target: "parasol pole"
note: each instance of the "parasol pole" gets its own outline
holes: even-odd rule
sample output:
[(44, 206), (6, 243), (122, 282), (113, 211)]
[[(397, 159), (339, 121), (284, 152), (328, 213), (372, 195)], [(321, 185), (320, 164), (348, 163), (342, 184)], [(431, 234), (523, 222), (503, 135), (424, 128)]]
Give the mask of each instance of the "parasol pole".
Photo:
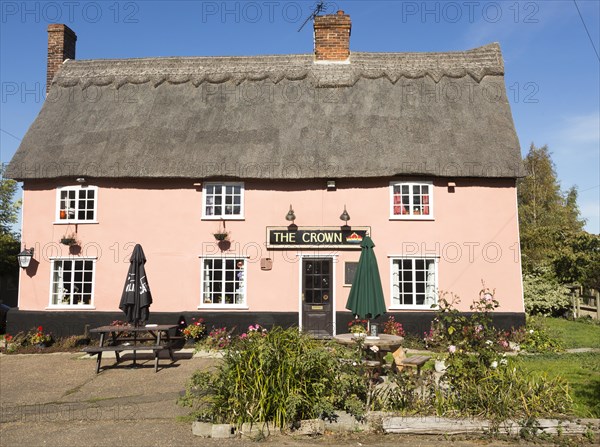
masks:
[(134, 345), (133, 358), (133, 363), (132, 367), (135, 368), (137, 367), (136, 358), (137, 350), (134, 348), (136, 348), (137, 338), (137, 332), (135, 329), (137, 329), (138, 325), (137, 318), (135, 321), (134, 319), (134, 342), (133, 347)]

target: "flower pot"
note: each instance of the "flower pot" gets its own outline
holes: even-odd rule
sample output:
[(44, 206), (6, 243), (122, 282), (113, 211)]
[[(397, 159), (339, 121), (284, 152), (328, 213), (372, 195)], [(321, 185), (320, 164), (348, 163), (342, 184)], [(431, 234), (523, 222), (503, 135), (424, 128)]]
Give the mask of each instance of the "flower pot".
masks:
[(227, 237), (228, 236), (227, 233), (215, 233), (214, 236), (216, 240), (220, 241), (224, 241)]
[(63, 237), (60, 241), (62, 245), (63, 244), (68, 246), (72, 246), (77, 244), (77, 243), (76, 239), (67, 237)]
[(353, 337), (356, 338), (363, 338), (367, 336), (366, 332), (355, 332), (354, 334), (353, 332)]
[(445, 360), (441, 359), (443, 360), (435, 360), (435, 362), (434, 367), (436, 372), (444, 372), (446, 369)]

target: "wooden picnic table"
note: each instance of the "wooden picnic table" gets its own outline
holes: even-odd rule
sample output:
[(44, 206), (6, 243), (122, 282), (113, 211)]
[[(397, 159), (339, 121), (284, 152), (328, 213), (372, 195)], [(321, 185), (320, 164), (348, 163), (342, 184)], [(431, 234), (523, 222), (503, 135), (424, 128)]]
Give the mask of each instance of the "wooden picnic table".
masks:
[(403, 337), (386, 334), (381, 334), (375, 337), (367, 336), (361, 337), (357, 337), (353, 334), (347, 333), (333, 336), (334, 340), (344, 345), (351, 346), (359, 342), (363, 342), (363, 347), (365, 351), (371, 349), (371, 347), (376, 346), (377, 347), (376, 354), (378, 361), (381, 365), (384, 355), (384, 353), (393, 351), (402, 345)]
[[(101, 361), (103, 352), (114, 352), (118, 364), (121, 360), (120, 354), (124, 351), (133, 351), (135, 365), (135, 354), (139, 351), (152, 351), (154, 355), (155, 367), (155, 372), (158, 372), (159, 358), (160, 351), (168, 351), (170, 359), (174, 362), (173, 347), (172, 340), (169, 332), (177, 328), (177, 325), (166, 325), (148, 324), (144, 326), (104, 326), (97, 328), (91, 329), (89, 333), (96, 333), (100, 334), (99, 346), (88, 346), (82, 350), (91, 355), (97, 355), (96, 373), (100, 372)], [(150, 341), (152, 344), (145, 344)]]
[[(353, 334), (347, 333), (334, 336), (334, 340), (345, 345), (353, 345), (362, 339), (364, 349), (366, 350), (373, 346), (377, 346), (379, 350), (377, 353), (378, 362), (381, 364), (385, 352), (392, 352), (401, 347), (403, 337), (386, 334), (381, 334), (376, 337), (364, 337), (358, 338)], [(403, 350), (401, 355), (398, 359), (394, 359), (397, 367), (406, 366), (416, 368), (417, 375), (421, 373), (421, 367), (432, 357), (425, 355), (419, 355), (410, 357), (406, 357)]]
[(376, 337), (367, 336), (359, 338), (350, 333), (335, 335), (333, 339), (344, 345), (353, 345), (362, 339), (365, 347), (369, 348), (372, 346), (377, 346), (382, 351), (392, 351), (401, 346), (403, 339), (404, 338), (399, 336), (386, 334), (381, 334)]

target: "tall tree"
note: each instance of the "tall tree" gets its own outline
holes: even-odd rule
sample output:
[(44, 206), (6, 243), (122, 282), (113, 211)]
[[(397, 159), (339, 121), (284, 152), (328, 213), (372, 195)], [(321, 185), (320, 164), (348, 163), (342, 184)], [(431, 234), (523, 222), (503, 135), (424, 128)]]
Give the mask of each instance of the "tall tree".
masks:
[(14, 201), (14, 197), (18, 186), (14, 180), (6, 179), (3, 176), (3, 169), (0, 168), (0, 275), (14, 272), (17, 267), (15, 255), (19, 253), (20, 243), (18, 235), (11, 230), (11, 225), (17, 222), (20, 205), (20, 201)]
[(600, 236), (583, 231), (567, 236), (562, 247), (553, 259), (553, 267), (559, 281), (566, 283), (576, 283), (589, 288), (600, 290)]
[(554, 164), (547, 146), (537, 147), (532, 143), (524, 162), (528, 176), (518, 182), (519, 219), (524, 270), (531, 273), (539, 265), (549, 265), (563, 243), (567, 235), (577, 233), (581, 231), (585, 222), (580, 217), (577, 205), (577, 190), (573, 186), (566, 194), (561, 191)]

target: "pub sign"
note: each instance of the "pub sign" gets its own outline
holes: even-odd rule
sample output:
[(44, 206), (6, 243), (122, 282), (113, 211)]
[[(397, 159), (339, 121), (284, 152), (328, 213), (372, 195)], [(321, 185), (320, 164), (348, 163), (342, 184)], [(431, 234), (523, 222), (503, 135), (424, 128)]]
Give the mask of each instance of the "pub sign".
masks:
[(370, 235), (370, 227), (291, 227), (267, 227), (266, 242), (267, 240), (267, 248), (331, 248), (354, 249), (360, 250), (360, 246), (364, 237)]

